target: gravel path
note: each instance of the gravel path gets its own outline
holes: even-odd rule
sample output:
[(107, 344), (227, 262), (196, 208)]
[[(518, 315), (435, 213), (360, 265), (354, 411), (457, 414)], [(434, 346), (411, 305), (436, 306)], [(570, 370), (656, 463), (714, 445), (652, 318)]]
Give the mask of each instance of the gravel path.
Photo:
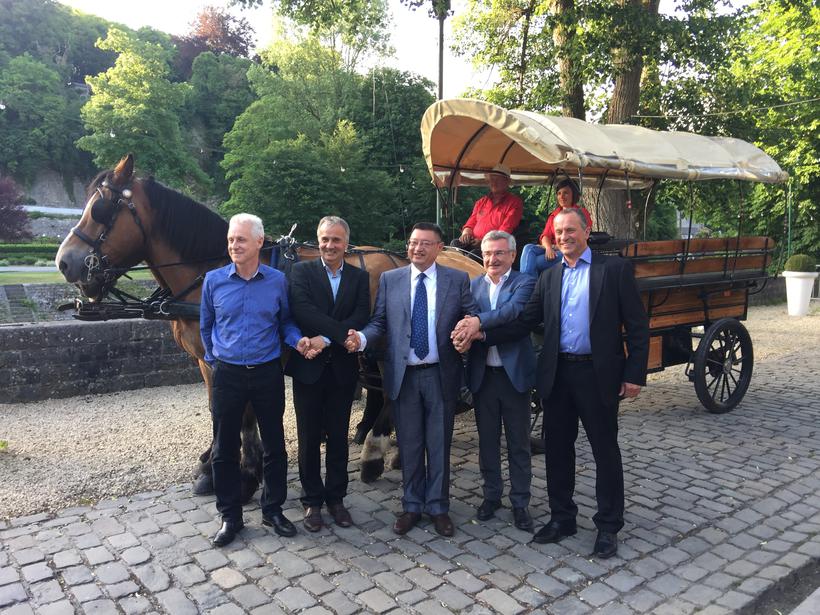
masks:
[[(190, 481), (198, 456), (210, 442), (210, 422), (204, 388), (200, 385), (185, 385), (78, 397), (23, 404), (0, 404), (0, 441), (7, 441), (7, 449), (0, 451), (0, 519), (48, 511)], [(820, 310), (816, 305), (811, 315), (803, 318), (788, 318), (785, 305), (751, 308), (746, 324), (752, 335), (756, 363), (776, 361), (778, 357), (820, 344)], [(296, 457), (296, 427), (288, 391), (285, 424), (288, 455), (293, 464)], [(652, 382), (667, 381), (692, 388), (683, 375), (683, 366), (650, 376), (649, 389), (642, 394), (652, 396)], [(355, 426), (361, 415), (363, 403), (356, 402), (350, 425)], [(692, 390), (692, 408), (700, 407)], [(472, 421), (472, 412), (459, 419)], [(765, 385), (753, 379), (752, 387)]]

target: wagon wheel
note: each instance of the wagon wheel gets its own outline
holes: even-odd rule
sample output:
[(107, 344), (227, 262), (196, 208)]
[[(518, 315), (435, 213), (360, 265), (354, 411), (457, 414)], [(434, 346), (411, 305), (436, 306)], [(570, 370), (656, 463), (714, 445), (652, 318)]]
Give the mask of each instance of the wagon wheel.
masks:
[(750, 384), (754, 362), (752, 344), (748, 331), (740, 322), (732, 318), (725, 318), (718, 321), (708, 328), (700, 342), (695, 353), (693, 374), (696, 394), (703, 406), (711, 413), (724, 413), (733, 409), (743, 398)]

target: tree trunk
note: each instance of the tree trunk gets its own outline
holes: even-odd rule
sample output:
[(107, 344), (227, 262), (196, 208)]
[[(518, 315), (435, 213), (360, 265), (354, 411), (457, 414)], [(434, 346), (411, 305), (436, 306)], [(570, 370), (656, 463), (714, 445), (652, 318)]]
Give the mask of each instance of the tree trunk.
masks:
[[(607, 123), (631, 123), (632, 116), (638, 112), (641, 89), (641, 78), (643, 70), (643, 55), (628, 45), (613, 50), (614, 87), (607, 114)], [(642, 201), (633, 191), (630, 195), (625, 191), (610, 191), (602, 193), (598, 207), (600, 219), (594, 221), (596, 228), (607, 231), (612, 236), (624, 239), (637, 237), (638, 229), (636, 225), (642, 220)], [(644, 11), (653, 16), (657, 16), (659, 0), (617, 0), (623, 10)], [(629, 41), (635, 36), (640, 36), (640, 32), (628, 29), (621, 36), (622, 40)]]
[(585, 108), (583, 86), (579, 68), (576, 60), (575, 41), (576, 29), (578, 21), (576, 13), (574, 0), (555, 0), (554, 6), (557, 18), (556, 26), (553, 32), (553, 38), (556, 48), (559, 70), (559, 82), (562, 95), (562, 115), (579, 119), (585, 120)]

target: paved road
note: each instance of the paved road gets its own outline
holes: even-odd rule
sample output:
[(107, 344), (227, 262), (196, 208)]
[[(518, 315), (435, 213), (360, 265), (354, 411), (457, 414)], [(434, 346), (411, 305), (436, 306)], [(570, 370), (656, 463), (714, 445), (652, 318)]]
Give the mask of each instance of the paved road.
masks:
[[(208, 541), (218, 527), (213, 498), (190, 496), (189, 485), (174, 485), (165, 490), (0, 523), (0, 609), (8, 613), (211, 613), (222, 615), (237, 613), (518, 613), (587, 614), (746, 612), (820, 561), (820, 384), (814, 370), (820, 361), (818, 348), (757, 367), (753, 386), (741, 407), (727, 415), (709, 415), (698, 407), (692, 388), (681, 376), (665, 378), (621, 413), (621, 438), (626, 474), (627, 511), (619, 557), (601, 562), (589, 558), (593, 540), (594, 472), (585, 440), (577, 460), (577, 499), (580, 509), (578, 534), (557, 545), (529, 545), (529, 535), (514, 528), (508, 507), (487, 523), (474, 520), (474, 508), (481, 500), (476, 431), (467, 421), (458, 426), (453, 443), (452, 512), (458, 528), (453, 539), (441, 539), (426, 521), (402, 538), (390, 530), (399, 508), (399, 472), (393, 471), (372, 486), (353, 479), (347, 502), (358, 526), (350, 529), (329, 528), (314, 536), (302, 530), (294, 539), (281, 539), (261, 526), (258, 500), (245, 511), (247, 527), (235, 543), (218, 551)], [(535, 460), (533, 511), (542, 523), (546, 517), (543, 456)], [(291, 467), (288, 517), (298, 521), (298, 477)]]
[(83, 208), (68, 208), (60, 207), (40, 206), (24, 205), (23, 207), (26, 211), (37, 212), (59, 215), (76, 215), (78, 219), (83, 213)]
[(56, 266), (36, 266), (14, 265), (9, 266), (0, 266), (0, 272), (56, 272), (57, 270)]

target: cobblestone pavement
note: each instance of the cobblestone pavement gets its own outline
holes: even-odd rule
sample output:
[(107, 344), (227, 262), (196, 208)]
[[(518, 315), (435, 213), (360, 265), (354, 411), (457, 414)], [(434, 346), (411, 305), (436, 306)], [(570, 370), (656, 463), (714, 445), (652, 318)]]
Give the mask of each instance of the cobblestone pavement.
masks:
[[(10, 614), (113, 613), (355, 613), (359, 612), (478, 613), (720, 613), (742, 611), (801, 569), (820, 561), (820, 387), (816, 373), (820, 350), (813, 349), (758, 367), (743, 405), (728, 415), (709, 415), (699, 406), (692, 387), (680, 373), (662, 375), (637, 401), (622, 408), (621, 439), (626, 475), (627, 515), (618, 557), (600, 562), (589, 557), (593, 541), (594, 469), (586, 441), (580, 436), (576, 496), (580, 509), (578, 534), (555, 545), (528, 544), (529, 536), (513, 527), (509, 507), (488, 522), (476, 522), (473, 511), (481, 500), (476, 433), (469, 420), (458, 423), (453, 445), (452, 514), (458, 530), (452, 539), (440, 538), (427, 520), (402, 538), (390, 529), (399, 508), (399, 472), (393, 470), (372, 486), (353, 479), (347, 503), (358, 526), (348, 529), (332, 527), (314, 535), (301, 530), (295, 538), (283, 540), (262, 527), (258, 503), (245, 508), (246, 528), (235, 543), (222, 550), (211, 548), (209, 540), (218, 527), (213, 498), (191, 496), (188, 484), (85, 507), (0, 522), (0, 611)], [(543, 456), (535, 457), (532, 510), (539, 523), (547, 520)], [(287, 516), (299, 521), (297, 475), (292, 467)]]

